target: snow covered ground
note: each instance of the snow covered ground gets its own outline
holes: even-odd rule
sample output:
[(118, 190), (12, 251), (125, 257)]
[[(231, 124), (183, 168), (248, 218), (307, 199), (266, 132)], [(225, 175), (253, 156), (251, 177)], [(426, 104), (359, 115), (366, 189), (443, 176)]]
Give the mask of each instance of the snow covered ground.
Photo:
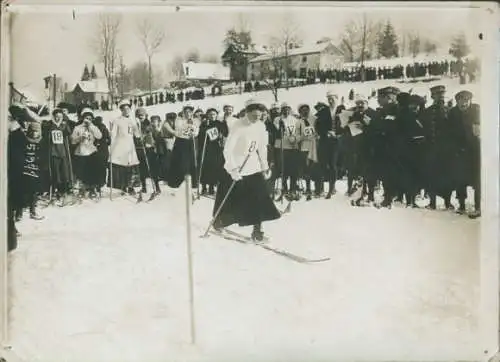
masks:
[[(32, 362), (225, 361), (408, 360), (473, 360), (483, 351), (478, 351), (479, 257), (479, 221), (444, 211), (433, 212), (396, 207), (391, 210), (351, 207), (345, 195), (345, 183), (339, 183), (339, 193), (331, 200), (318, 199), (294, 203), (290, 214), (264, 226), (274, 246), (311, 258), (330, 257), (331, 261), (309, 265), (299, 264), (252, 245), (243, 245), (212, 236), (206, 240), (198, 238), (209, 222), (213, 200), (201, 199), (192, 206), (193, 248), (197, 342), (196, 346), (189, 345), (188, 277), (185, 234), (185, 208), (183, 188), (175, 197), (165, 192), (153, 203), (136, 205), (131, 199), (120, 197), (63, 208), (53, 207), (43, 210), (47, 220), (39, 222), (25, 219), (18, 225), (22, 235), (18, 249), (10, 256), (10, 340), (14, 353), (24, 361)], [(314, 104), (325, 99), (326, 89), (333, 89), (346, 98), (351, 87), (368, 95), (372, 90), (392, 81), (360, 84), (317, 85), (280, 91), (280, 100), (296, 105), (303, 101)], [(251, 95), (209, 98), (193, 103), (202, 107), (229, 102), (237, 108)], [(150, 114), (165, 114), (174, 105), (149, 106)], [(452, 96), (461, 88), (455, 80), (443, 80)], [(401, 85), (403, 91), (414, 87), (427, 90), (431, 84)], [(273, 102), (271, 92), (262, 92), (258, 96)], [(480, 97), (473, 85), (467, 87)]]
[(318, 199), (294, 203), (291, 212), (278, 221), (264, 225), (275, 246), (306, 257), (331, 257), (330, 261), (318, 264), (299, 264), (252, 245), (243, 245), (213, 236), (207, 239), (199, 238), (210, 219), (212, 200), (202, 198), (192, 206), (193, 248), (197, 342), (195, 347), (189, 345), (188, 275), (186, 254), (184, 194), (182, 188), (174, 197), (166, 191), (153, 203), (136, 205), (129, 198), (103, 199), (98, 205), (89, 200), (78, 206), (45, 208), (46, 221), (38, 222), (27, 219), (19, 224), (22, 235), (19, 249), (10, 257), (11, 287), (10, 334), (13, 351), (24, 361), (63, 362), (96, 361), (295, 361), (380, 359), (385, 360), (472, 360), (477, 346), (479, 283), (479, 221), (444, 211), (433, 212), (395, 207), (391, 210), (351, 207), (344, 193), (346, 184), (340, 181), (339, 192), (332, 200)]

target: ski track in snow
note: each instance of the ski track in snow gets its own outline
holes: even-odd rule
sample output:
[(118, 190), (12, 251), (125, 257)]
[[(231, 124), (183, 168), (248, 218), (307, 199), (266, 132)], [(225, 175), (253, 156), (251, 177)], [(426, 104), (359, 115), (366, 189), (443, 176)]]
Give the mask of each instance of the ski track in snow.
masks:
[[(42, 210), (47, 219), (37, 222), (26, 218), (17, 226), (22, 233), (18, 249), (10, 256), (10, 335), (14, 353), (27, 362), (196, 361), (280, 361), (353, 360), (363, 356), (383, 360), (464, 360), (477, 358), (479, 283), (479, 221), (444, 211), (413, 210), (395, 206), (392, 210), (351, 207), (345, 193), (345, 182), (339, 182), (337, 195), (330, 200), (316, 199), (292, 203), (292, 212), (277, 221), (264, 224), (265, 231), (271, 238), (271, 245), (308, 258), (330, 257), (331, 261), (315, 264), (299, 264), (252, 245), (243, 245), (212, 236), (206, 239), (199, 238), (210, 221), (213, 201), (205, 198), (196, 201), (192, 208), (195, 299), (198, 343), (196, 347), (189, 346), (189, 323), (184, 184), (174, 197), (165, 191), (153, 202), (136, 205), (117, 194), (111, 203), (106, 192), (99, 205), (91, 201), (64, 208), (52, 207)], [(250, 228), (232, 227), (236, 231), (250, 233)]]

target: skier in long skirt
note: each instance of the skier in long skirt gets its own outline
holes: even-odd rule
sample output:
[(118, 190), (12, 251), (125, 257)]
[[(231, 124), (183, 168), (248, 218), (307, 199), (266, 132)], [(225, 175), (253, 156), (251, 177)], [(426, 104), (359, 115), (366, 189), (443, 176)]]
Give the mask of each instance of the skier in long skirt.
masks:
[(281, 215), (277, 209), (267, 190), (266, 181), (271, 175), (266, 156), (267, 152), (268, 136), (265, 126), (261, 119), (265, 107), (261, 102), (251, 99), (246, 102), (246, 116), (234, 123), (226, 142), (224, 150), (225, 163), (223, 176), (217, 188), (217, 192), (213, 210), (214, 222), (214, 228), (219, 232), (225, 227), (235, 224), (242, 226), (253, 226), (251, 238), (259, 242), (264, 240), (264, 234), (262, 230), (262, 222), (279, 219)]
[(113, 188), (118, 188), (122, 191), (122, 195), (128, 193), (135, 196), (135, 192), (131, 186), (131, 181), (133, 168), (139, 164), (134, 142), (134, 137), (140, 137), (140, 133), (138, 125), (131, 113), (130, 103), (122, 101), (119, 106), (122, 115), (110, 124), (111, 141), (110, 154), (111, 163)]
[(91, 199), (98, 197), (97, 193), (98, 179), (98, 151), (95, 145), (95, 141), (102, 138), (102, 134), (98, 127), (92, 123), (94, 116), (93, 111), (89, 108), (84, 108), (81, 113), (82, 123), (75, 127), (71, 136), (72, 143), (75, 147), (75, 174), (81, 182), (82, 186), (80, 190), (80, 197), (84, 197), (87, 190)]
[(55, 109), (52, 113), (53, 119), (42, 124), (42, 142), (41, 140), (42, 155), (47, 161), (43, 163), (48, 164), (52, 189), (56, 194), (57, 199), (61, 199), (61, 206), (69, 204), (71, 195), (72, 183), (72, 157), (70, 151), (70, 143), (69, 139), (71, 134), (71, 129), (68, 123), (64, 121), (62, 109)]
[(175, 140), (172, 152), (171, 162), (168, 177), (168, 186), (176, 190), (183, 182), (186, 175), (191, 175), (193, 193), (197, 188), (198, 184), (197, 171), (197, 152), (198, 154), (197, 139), (200, 125), (198, 120), (193, 117), (194, 106), (187, 105), (183, 107), (183, 117), (178, 117), (175, 122), (174, 129), (170, 129), (170, 125), (164, 124), (168, 131), (175, 134)]
[(202, 188), (202, 195), (208, 194), (215, 195), (215, 187), (219, 181), (221, 175), (224, 162), (223, 155), (223, 139), (228, 136), (228, 128), (226, 123), (217, 119), (217, 111), (213, 108), (207, 109), (207, 120), (202, 122), (198, 138), (198, 149), (200, 150), (198, 158), (199, 169), (201, 173), (200, 177)]

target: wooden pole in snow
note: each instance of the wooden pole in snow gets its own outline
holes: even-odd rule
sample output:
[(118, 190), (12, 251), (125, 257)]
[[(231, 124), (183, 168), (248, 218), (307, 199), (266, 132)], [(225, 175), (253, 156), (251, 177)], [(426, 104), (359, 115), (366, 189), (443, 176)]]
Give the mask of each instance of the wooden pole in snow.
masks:
[(191, 215), (192, 196), (191, 189), (192, 180), (191, 179), (191, 175), (185, 175), (186, 201), (186, 220), (187, 254), (188, 266), (189, 288), (189, 297), (190, 319), (190, 330), (191, 344), (196, 344), (196, 337), (194, 305), (194, 293), (192, 251)]

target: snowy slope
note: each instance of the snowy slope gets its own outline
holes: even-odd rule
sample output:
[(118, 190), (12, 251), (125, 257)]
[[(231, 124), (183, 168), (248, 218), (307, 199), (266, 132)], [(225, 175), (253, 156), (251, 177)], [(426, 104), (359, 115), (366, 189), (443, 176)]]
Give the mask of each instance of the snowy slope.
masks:
[(213, 200), (200, 199), (192, 206), (193, 250), (198, 345), (189, 347), (189, 334), (184, 194), (181, 188), (175, 197), (165, 192), (153, 203), (136, 205), (127, 198), (103, 199), (99, 205), (89, 200), (78, 206), (45, 209), (46, 220), (39, 223), (26, 219), (18, 225), (23, 234), (19, 249), (11, 256), (11, 340), (15, 353), (27, 361), (61, 362), (66, 361), (276, 361), (353, 360), (363, 356), (386, 360), (460, 360), (477, 358), (477, 312), (479, 293), (478, 222), (444, 211), (433, 212), (396, 207), (391, 210), (377, 210), (373, 208), (352, 208), (343, 194), (346, 184), (341, 184), (337, 195), (331, 200), (319, 199), (294, 203), (291, 214), (264, 226), (275, 246), (308, 257), (332, 257), (329, 262), (311, 265), (298, 264), (252, 245), (243, 245), (212, 236), (207, 239), (197, 238), (209, 222)]

